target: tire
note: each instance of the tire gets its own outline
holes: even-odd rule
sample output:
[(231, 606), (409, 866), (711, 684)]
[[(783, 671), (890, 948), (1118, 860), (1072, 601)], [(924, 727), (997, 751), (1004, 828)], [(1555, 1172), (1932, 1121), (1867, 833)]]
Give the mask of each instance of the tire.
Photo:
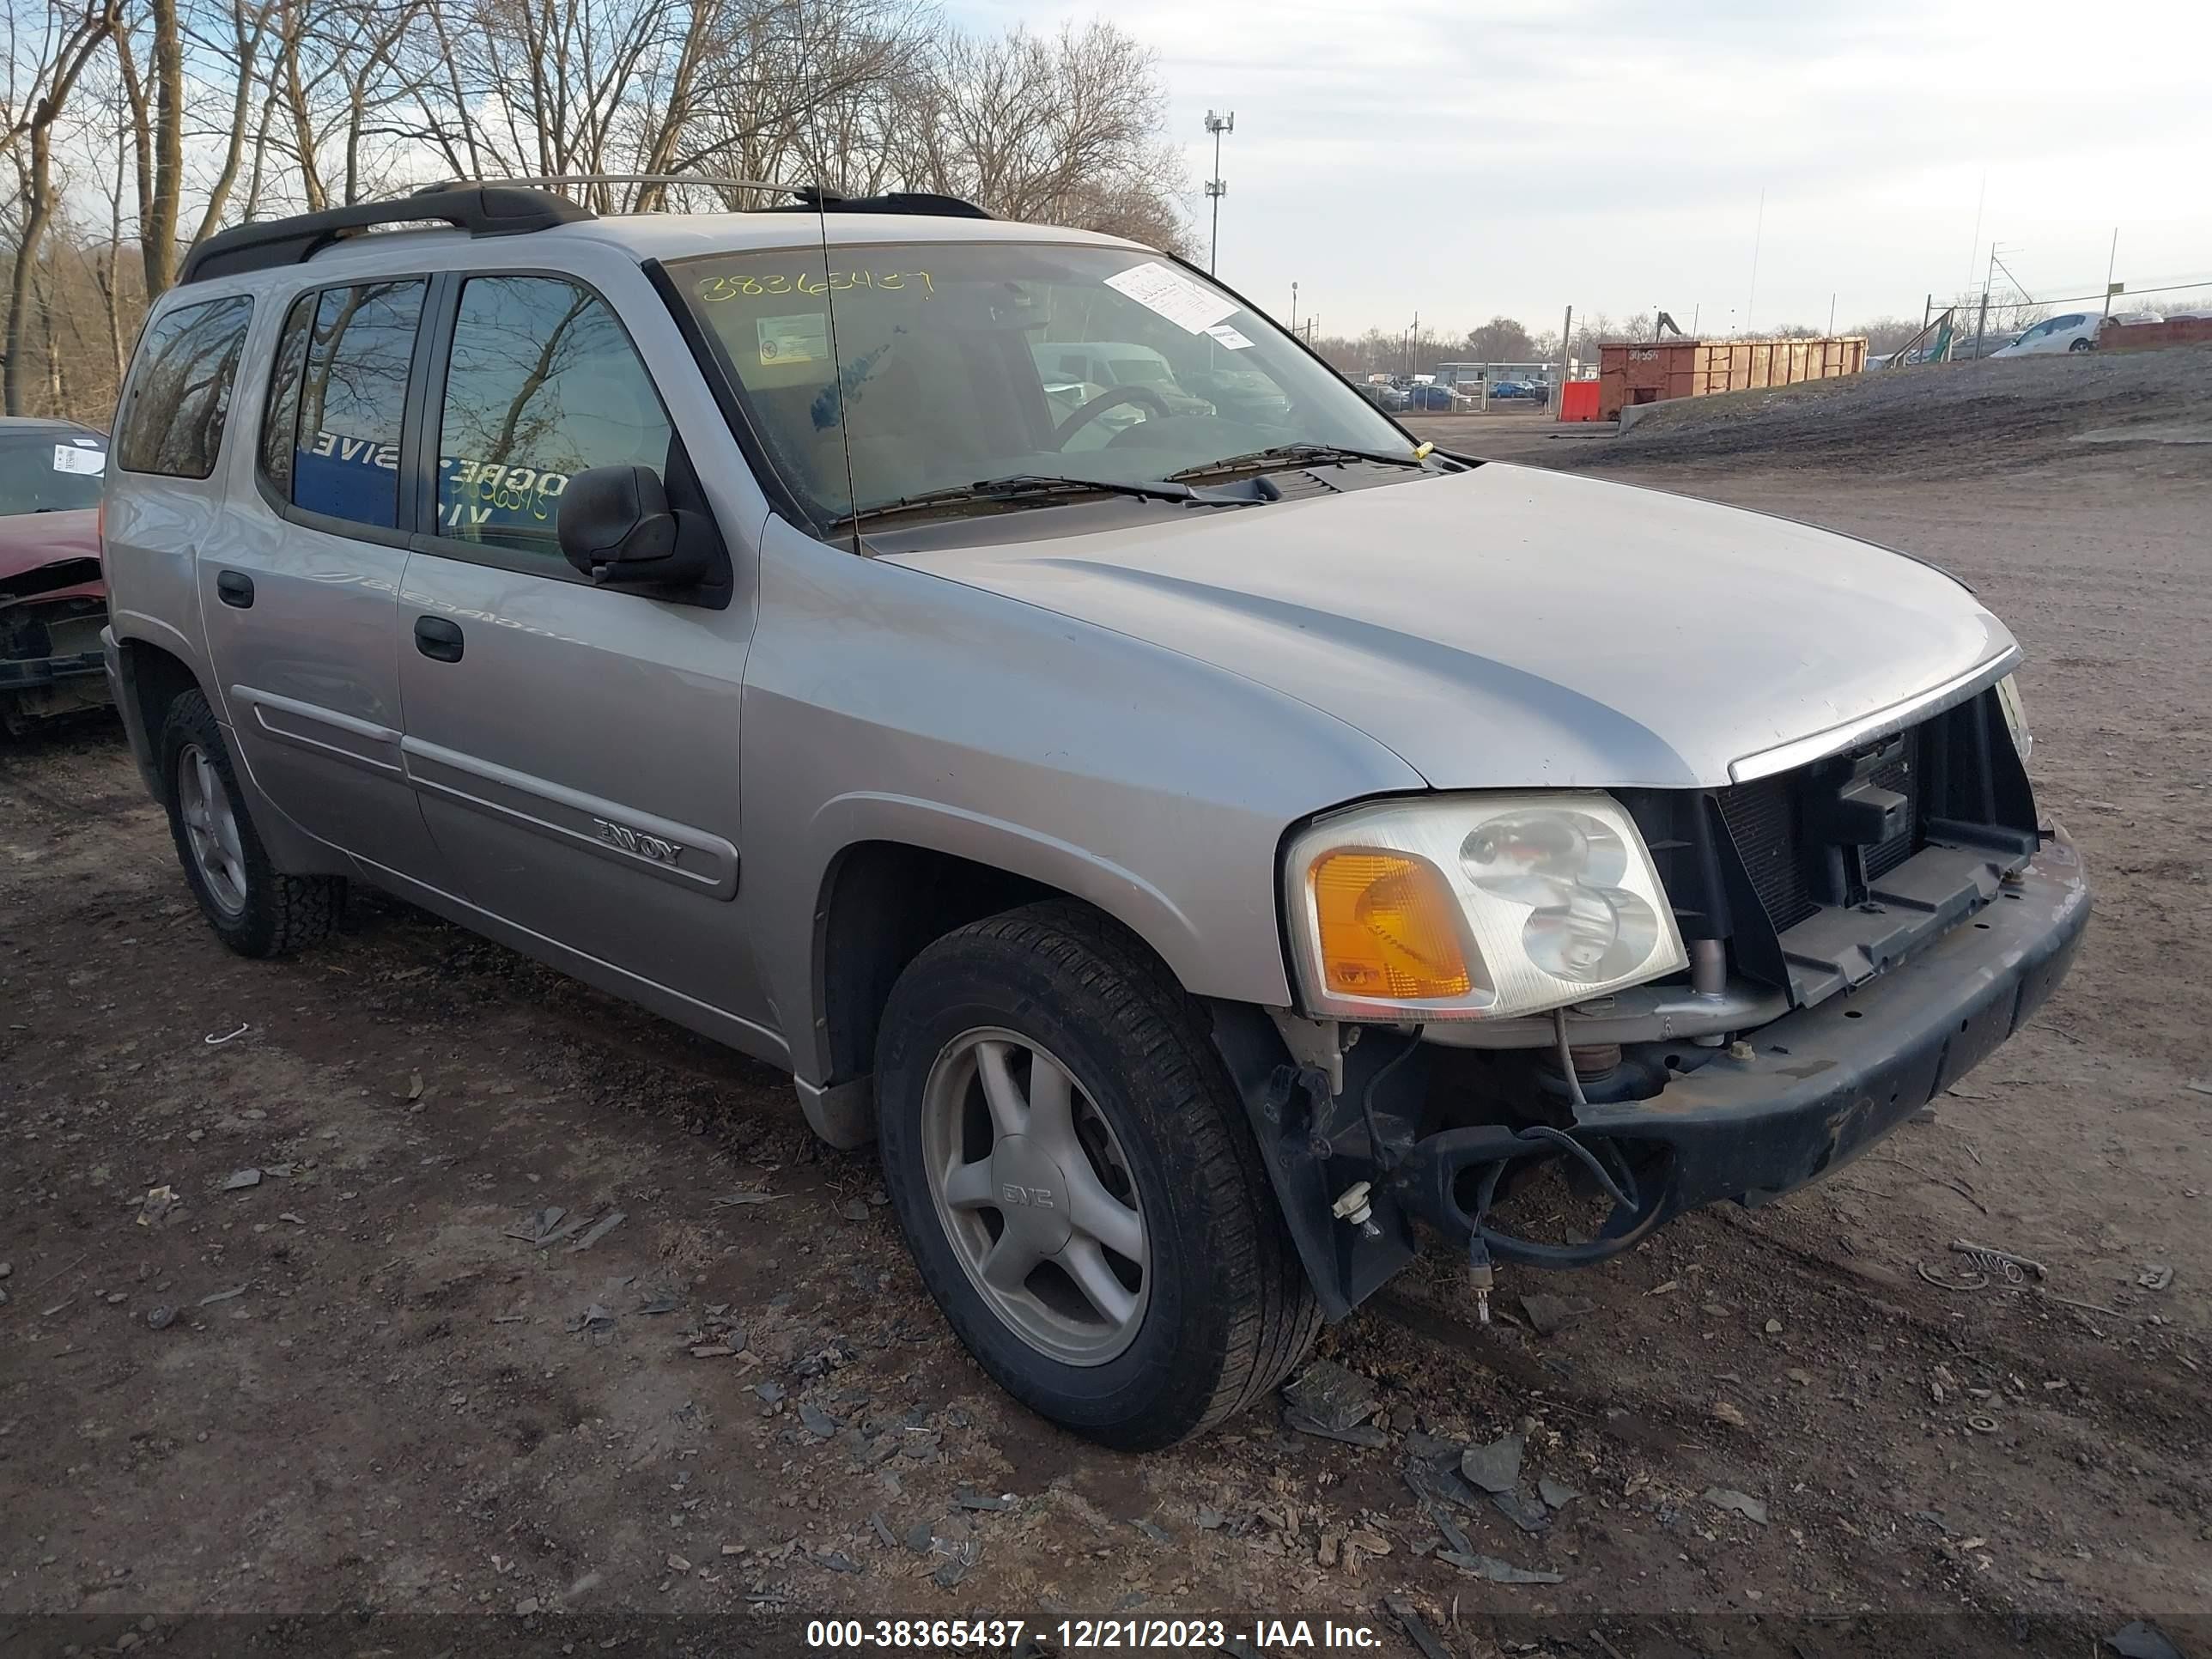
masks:
[(2069, 343), (2067, 349), (2070, 353), (2088, 351), (2093, 349), (2094, 342), (2087, 338), (2079, 338)]
[(275, 868), (245, 806), (220, 726), (203, 693), (194, 689), (173, 699), (162, 722), (157, 750), (163, 795), (179, 861), (203, 914), (222, 941), (243, 957), (266, 958), (288, 955), (325, 937), (343, 904), (344, 884), (342, 877), (286, 875)]
[[(1192, 1002), (1139, 940), (1080, 904), (1052, 901), (963, 927), (923, 950), (893, 986), (880, 1028), (876, 1073), (880, 1150), (887, 1192), (927, 1285), (962, 1342), (1003, 1389), (1041, 1415), (1108, 1447), (1134, 1452), (1164, 1448), (1211, 1428), (1273, 1389), (1307, 1353), (1320, 1328), (1320, 1312), (1279, 1212), (1242, 1103)], [(1042, 1249), (1064, 1224), (1068, 1243), (1007, 1290), (992, 1291), (981, 1275), (999, 1246)], [(985, 1073), (994, 1069), (1029, 1109), (1018, 1147), (1003, 1130)], [(1070, 1080), (1073, 1142), (1037, 1126), (1062, 1120), (1038, 1068), (1050, 1064)], [(1135, 1304), (1114, 1330), (1115, 1297), (1082, 1290), (1076, 1269), (1096, 1288), (1102, 1260)], [(1136, 1257), (1083, 1244), (1084, 1237), (1140, 1240)]]

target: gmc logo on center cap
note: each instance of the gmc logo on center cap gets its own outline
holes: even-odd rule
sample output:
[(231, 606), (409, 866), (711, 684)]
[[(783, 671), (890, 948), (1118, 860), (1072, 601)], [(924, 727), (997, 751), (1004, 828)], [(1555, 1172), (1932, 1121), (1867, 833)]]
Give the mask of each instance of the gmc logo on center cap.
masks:
[(1025, 1187), (1014, 1183), (1002, 1183), (1002, 1195), (1006, 1204), (1012, 1206), (1023, 1206), (1049, 1209), (1055, 1207), (1052, 1189), (1040, 1187)]

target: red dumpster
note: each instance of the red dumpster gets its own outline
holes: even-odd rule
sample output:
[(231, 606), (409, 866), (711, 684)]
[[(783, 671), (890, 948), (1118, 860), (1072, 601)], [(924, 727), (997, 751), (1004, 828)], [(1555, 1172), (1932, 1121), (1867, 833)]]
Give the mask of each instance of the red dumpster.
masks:
[(1595, 380), (1568, 381), (1562, 389), (1560, 418), (1563, 422), (1596, 421), (1599, 417), (1601, 382)]
[(1748, 389), (1779, 387), (1807, 380), (1857, 374), (1863, 369), (1867, 343), (1863, 337), (1711, 341), (1686, 338), (1601, 344), (1601, 417), (1618, 418), (1623, 406)]

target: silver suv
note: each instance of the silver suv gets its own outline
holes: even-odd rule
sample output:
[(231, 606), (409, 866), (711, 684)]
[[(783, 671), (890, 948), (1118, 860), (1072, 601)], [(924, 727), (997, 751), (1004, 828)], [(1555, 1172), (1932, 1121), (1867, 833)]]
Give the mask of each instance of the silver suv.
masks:
[[(1164, 1446), (1256, 1400), (1433, 1233), (1463, 1257), (1485, 1313), (1495, 1267), (1599, 1262), (1692, 1206), (1783, 1194), (1858, 1153), (1999, 1045), (2063, 975), (2089, 909), (2071, 844), (2037, 818), (2008, 630), (1942, 571), (1838, 534), (1695, 501), (1432, 452), (1239, 297), (1175, 258), (1110, 237), (994, 222), (945, 198), (823, 200), (750, 214), (603, 218), (534, 188), (455, 185), (397, 203), (242, 227), (198, 246), (145, 327), (118, 415), (105, 514), (109, 672), (149, 787), (167, 805), (185, 875), (218, 936), (254, 957), (309, 944), (363, 879), (792, 1073), (809, 1123), (840, 1148), (869, 1140), (927, 1285), (982, 1365), (1036, 1411), (1112, 1446)], [(1154, 372), (1106, 386), (1059, 365), (1106, 342)], [(1570, 1195), (1514, 1200), (1534, 1178), (1565, 1179)]]

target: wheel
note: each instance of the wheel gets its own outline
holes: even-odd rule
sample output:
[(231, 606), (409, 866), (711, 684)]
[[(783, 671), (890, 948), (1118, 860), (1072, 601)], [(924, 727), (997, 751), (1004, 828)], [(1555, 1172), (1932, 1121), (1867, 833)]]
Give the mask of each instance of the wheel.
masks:
[(2069, 352), (2083, 352), (2092, 349), (2094, 342), (2084, 337), (2070, 342), (2067, 348)]
[(243, 804), (218, 724), (204, 695), (197, 690), (180, 694), (171, 704), (162, 726), (159, 750), (164, 797), (179, 860), (202, 912), (222, 941), (240, 954), (256, 958), (282, 956), (318, 941), (328, 933), (342, 905), (344, 886), (340, 877), (287, 875), (275, 869)]
[(1099, 1443), (1124, 1450), (1158, 1449), (1212, 1426), (1274, 1387), (1306, 1353), (1319, 1329), (1319, 1311), (1279, 1212), (1241, 1103), (1190, 1000), (1137, 939), (1084, 907), (1057, 901), (1009, 912), (955, 931), (921, 951), (894, 985), (881, 1027), (876, 1072), (881, 1156), (892, 1205), (930, 1291), (963, 1343), (998, 1383), (1030, 1409)]

